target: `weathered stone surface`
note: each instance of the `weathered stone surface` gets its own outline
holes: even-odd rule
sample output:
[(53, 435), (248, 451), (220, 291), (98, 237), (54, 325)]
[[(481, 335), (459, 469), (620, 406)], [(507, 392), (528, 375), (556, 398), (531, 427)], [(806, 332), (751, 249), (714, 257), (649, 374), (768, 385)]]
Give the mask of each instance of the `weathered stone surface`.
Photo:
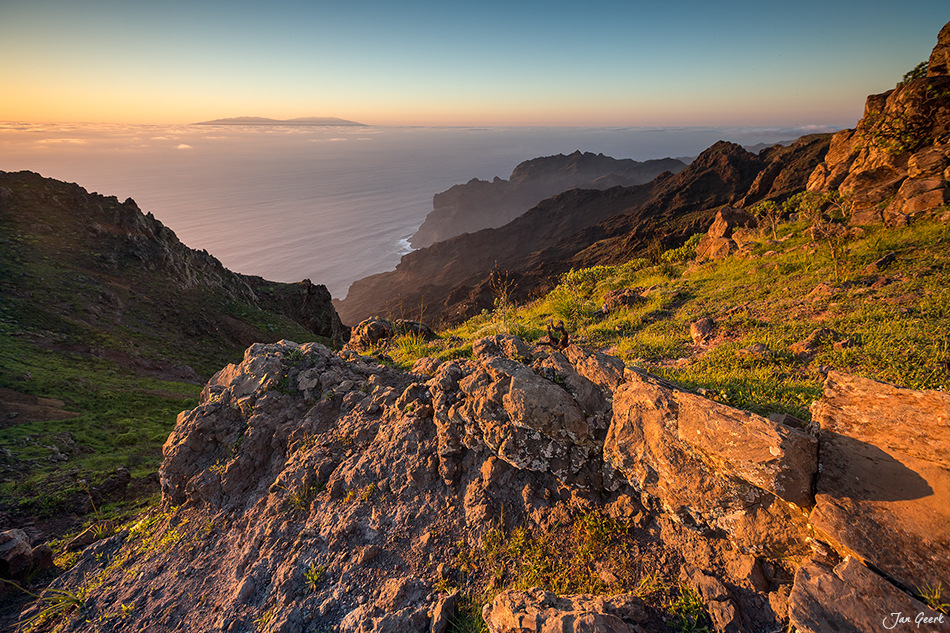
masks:
[(391, 579), (384, 583), (375, 602), (358, 607), (345, 616), (340, 623), (339, 630), (343, 633), (430, 633), (430, 619), (428, 611), (429, 588), (425, 582), (416, 578), (403, 577)]
[(602, 308), (605, 312), (610, 312), (619, 308), (630, 307), (644, 303), (646, 299), (642, 296), (643, 288), (623, 288), (608, 291), (604, 296)]
[(942, 177), (944, 171), (950, 164), (950, 160), (945, 152), (932, 146), (916, 153), (909, 158), (908, 163), (908, 177), (911, 179)]
[[(825, 633), (832, 631), (861, 633), (884, 630), (914, 630), (941, 631), (950, 630), (950, 617), (941, 615), (898, 589), (851, 557), (832, 568), (815, 561), (808, 561), (798, 569), (789, 601), (789, 615), (792, 624), (802, 633)], [(899, 621), (901, 617), (909, 619)]]
[(572, 344), (564, 350), (564, 354), (580, 375), (603, 388), (611, 390), (616, 389), (622, 383), (624, 374), (624, 364), (620, 359), (600, 352), (593, 352)]
[(527, 592), (510, 591), (501, 593), (483, 609), (483, 617), (491, 633), (651, 633), (667, 630), (661, 618), (639, 598), (631, 595), (620, 595), (608, 597), (584, 595), (560, 596), (538, 589)]
[(931, 77), (950, 75), (950, 21), (939, 31), (937, 44), (934, 48), (928, 61), (928, 76)]
[(798, 430), (783, 428), (763, 418), (728, 408), (676, 388), (656, 378), (627, 371), (628, 382), (614, 392), (613, 416), (604, 447), (604, 460), (622, 474), (633, 487), (659, 499), (669, 511), (687, 520), (723, 530), (742, 548), (753, 552), (771, 548), (786, 551), (803, 551), (807, 531), (802, 511), (774, 494), (781, 493), (804, 505), (809, 503), (807, 490), (801, 485), (815, 471), (814, 442)]
[(23, 530), (12, 529), (0, 533), (0, 577), (9, 578), (18, 578), (30, 570), (33, 564), (32, 546), (27, 535)]
[(756, 219), (749, 213), (729, 207), (725, 207), (718, 211), (714, 221), (698, 245), (696, 251), (696, 259), (720, 259), (735, 251), (737, 247), (735, 241), (731, 239), (734, 230), (741, 227), (745, 228), (757, 226)]
[(907, 216), (911, 216), (925, 212), (934, 210), (950, 202), (950, 190), (945, 187), (941, 187), (917, 195), (904, 201), (899, 211)]
[(350, 340), (347, 344), (347, 349), (351, 349), (358, 352), (365, 352), (374, 349), (384, 341), (392, 338), (395, 334), (395, 330), (389, 321), (375, 317), (372, 317), (361, 322), (351, 330)]
[(530, 348), (519, 337), (511, 335), (496, 335), (473, 341), (473, 354), (476, 358), (485, 359), (499, 356), (518, 361), (524, 361), (530, 359), (532, 355)]
[(820, 455), (821, 471), (811, 523), (824, 539), (855, 554), (906, 587), (914, 587), (924, 580), (950, 582), (950, 394), (933, 391), (915, 391), (837, 372), (828, 373), (822, 398), (812, 406), (812, 420), (821, 427)]
[(774, 423), (758, 415), (729, 407), (688, 392), (679, 392), (674, 395), (678, 405), (677, 428), (679, 438), (700, 451), (716, 468), (717, 472), (733, 477), (737, 477), (800, 507), (810, 507), (813, 503), (811, 492), (811, 480), (817, 468), (817, 440), (799, 430)]
[(697, 569), (693, 569), (689, 575), (691, 584), (701, 597), (717, 632), (724, 633), (741, 633), (744, 628), (737, 608), (726, 586), (716, 578)]
[(456, 591), (450, 594), (440, 596), (431, 614), (431, 624), (429, 633), (446, 633), (453, 617), (455, 617), (457, 612), (458, 606), (461, 600), (461, 594)]
[(694, 345), (702, 345), (709, 339), (716, 327), (715, 322), (708, 316), (696, 320), (690, 323), (690, 335)]

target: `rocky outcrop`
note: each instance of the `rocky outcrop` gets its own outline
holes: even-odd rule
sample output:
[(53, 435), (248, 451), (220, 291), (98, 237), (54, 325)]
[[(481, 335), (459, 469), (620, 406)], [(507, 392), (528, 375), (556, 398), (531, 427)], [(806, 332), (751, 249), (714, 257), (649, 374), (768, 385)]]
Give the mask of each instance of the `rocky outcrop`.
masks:
[(463, 185), (456, 185), (433, 197), (433, 210), (409, 241), (414, 248), (421, 248), (463, 233), (470, 233), (483, 229), (503, 226), (545, 199), (573, 188), (588, 189), (605, 189), (616, 186), (631, 186), (648, 182), (663, 172), (677, 173), (687, 166), (682, 161), (670, 158), (640, 162), (629, 159), (618, 160), (604, 155), (577, 151), (571, 154), (542, 157), (523, 162), (516, 167), (507, 181), (496, 177), (492, 182), (474, 179)]
[[(631, 549), (662, 552), (663, 569), (702, 597), (715, 630), (778, 630), (789, 620), (801, 630), (822, 631), (838, 625), (856, 630), (899, 609), (923, 609), (912, 595), (921, 583), (947, 583), (949, 490), (945, 452), (950, 406), (944, 393), (912, 391), (832, 372), (812, 414), (821, 431), (817, 438), (797, 427), (722, 405), (623, 365), (618, 359), (574, 346), (556, 352), (502, 334), (475, 342), (473, 358), (420, 363), (430, 375), (400, 372), (349, 350), (336, 354), (319, 344), (258, 344), (248, 349), (242, 362), (223, 369), (209, 381), (196, 408), (180, 414), (160, 471), (163, 506), (114, 536), (90, 546), (59, 586), (83, 585), (89, 591), (83, 616), (63, 623), (72, 632), (118, 603), (136, 607), (113, 624), (114, 630), (296, 631), (338, 626), (345, 631), (427, 631), (444, 626), (458, 600), (438, 590), (452, 579), (462, 549), (475, 552), (498, 517), (538, 532), (555, 528), (579, 510), (627, 517)], [(559, 596), (537, 591), (500, 593), (483, 611), (491, 630), (662, 630), (663, 614), (634, 596)]]
[(711, 401), (649, 376), (628, 370), (626, 383), (615, 391), (613, 405), (614, 415), (604, 448), (604, 460), (632, 486), (660, 500), (666, 510), (691, 523), (728, 534), (742, 550), (755, 553), (777, 550), (799, 555), (807, 550), (807, 517), (802, 511), (812, 506), (811, 479), (817, 469), (817, 440), (798, 430)]
[(620, 595), (607, 598), (587, 595), (567, 596), (557, 596), (549, 592), (537, 589), (529, 592), (507, 592), (500, 594), (489, 604), (484, 607), (483, 617), (491, 633), (534, 633), (538, 631), (553, 633), (660, 633), (669, 630), (654, 610), (648, 607), (641, 598), (631, 595)]
[(885, 93), (868, 97), (863, 116), (854, 130), (844, 130), (835, 134), (825, 161), (814, 170), (808, 180), (808, 190), (818, 192), (838, 192), (848, 201), (852, 224), (876, 224), (901, 225), (918, 215), (938, 208), (950, 201), (948, 165), (950, 161), (950, 74), (946, 65), (948, 24), (942, 29), (928, 67), (927, 76), (908, 81)]
[(729, 207), (723, 207), (717, 211), (714, 221), (696, 247), (696, 259), (723, 259), (738, 250), (736, 242), (733, 238), (733, 234), (738, 229), (755, 228), (757, 224), (755, 217), (746, 212)]
[(346, 348), (361, 353), (370, 352), (386, 346), (396, 337), (402, 335), (409, 335), (428, 340), (435, 338), (435, 334), (426, 324), (416, 321), (401, 319), (388, 320), (372, 317), (361, 322), (352, 329)]
[(820, 426), (822, 476), (817, 481), (816, 504), (810, 521), (824, 540), (868, 563), (902, 587), (912, 590), (925, 579), (950, 581), (950, 422), (950, 394), (932, 391), (912, 391), (832, 371), (825, 382), (825, 397), (812, 407), (812, 421)]

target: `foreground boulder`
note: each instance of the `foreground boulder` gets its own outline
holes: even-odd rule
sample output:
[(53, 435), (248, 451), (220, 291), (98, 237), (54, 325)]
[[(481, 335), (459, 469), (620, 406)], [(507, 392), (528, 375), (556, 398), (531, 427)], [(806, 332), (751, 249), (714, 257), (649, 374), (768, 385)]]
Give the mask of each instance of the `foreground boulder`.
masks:
[(746, 212), (729, 207), (724, 207), (718, 211), (712, 224), (695, 249), (697, 259), (722, 259), (739, 249), (733, 236), (739, 229), (754, 228), (758, 225), (755, 217)]
[[(689, 587), (705, 604), (704, 622), (718, 631), (779, 630), (791, 621), (802, 630), (828, 630), (842, 621), (858, 631), (865, 623), (844, 602), (856, 592), (866, 596), (854, 609), (914, 607), (914, 582), (946, 583), (945, 484), (946, 394), (912, 392), (832, 372), (814, 412), (822, 442), (798, 428), (722, 405), (624, 365), (619, 359), (572, 345), (560, 351), (531, 346), (516, 337), (500, 335), (474, 342), (474, 358), (426, 363), (427, 375), (399, 371), (349, 350), (336, 354), (319, 344), (257, 344), (210, 380), (197, 407), (180, 415), (161, 466), (162, 505), (111, 537), (88, 546), (75, 567), (57, 582), (56, 588), (84, 587), (84, 609), (57, 623), (65, 631), (83, 631), (90, 620), (107, 619), (113, 631), (293, 631), (333, 629), (350, 632), (443, 632), (460, 604), (455, 583), (500, 590), (482, 612), (492, 631), (661, 631), (671, 614), (634, 596), (559, 596), (543, 591), (505, 592), (505, 573), (473, 563), (491, 538), (576, 538), (572, 525), (613, 525), (609, 539), (620, 539), (630, 559), (593, 561), (597, 580), (609, 591), (633, 567), (661, 570), (667, 585)], [(903, 473), (900, 495), (860, 497), (860, 490), (886, 490), (891, 481), (864, 488), (850, 480), (863, 459), (886, 455), (900, 470), (879, 459), (889, 477)], [(114, 619), (115, 605), (133, 605)], [(919, 559), (900, 564), (901, 551)]]
[(812, 407), (812, 420), (820, 426), (822, 476), (817, 480), (817, 502), (810, 521), (822, 538), (842, 551), (852, 552), (907, 590), (913, 590), (924, 583), (950, 582), (950, 394), (936, 391), (915, 391), (832, 371), (825, 382), (824, 397)]
[(806, 550), (807, 518), (803, 510), (812, 506), (811, 479), (817, 468), (817, 440), (799, 430), (719, 404), (655, 378), (629, 370), (626, 383), (616, 390), (613, 403), (614, 415), (604, 449), (605, 460), (635, 488), (659, 499), (667, 510), (691, 522), (701, 523), (729, 534), (740, 547), (754, 552), (779, 551), (798, 554)]

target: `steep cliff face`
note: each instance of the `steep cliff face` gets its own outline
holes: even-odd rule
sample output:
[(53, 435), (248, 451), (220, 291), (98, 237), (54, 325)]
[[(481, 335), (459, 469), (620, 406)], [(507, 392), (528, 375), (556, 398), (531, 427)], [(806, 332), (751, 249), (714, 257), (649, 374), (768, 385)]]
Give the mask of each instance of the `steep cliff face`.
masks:
[(474, 179), (463, 185), (456, 185), (434, 196), (433, 209), (410, 241), (413, 247), (420, 248), (461, 234), (505, 225), (544, 199), (573, 188), (592, 189), (605, 189), (615, 186), (630, 186), (648, 182), (663, 172), (679, 173), (685, 166), (684, 162), (669, 158), (640, 162), (629, 159), (618, 160), (601, 154), (583, 153), (577, 151), (572, 154), (537, 158), (518, 164), (507, 181), (497, 177), (491, 182)]
[(947, 182), (950, 177), (950, 73), (946, 61), (950, 53), (950, 22), (941, 31), (929, 61), (927, 76), (902, 83), (892, 90), (868, 97), (863, 117), (854, 129), (844, 130), (834, 135), (827, 158), (810, 176), (807, 189), (818, 192), (838, 192), (851, 204), (853, 225), (872, 224), (905, 225), (915, 216), (946, 204), (950, 199)]
[[(557, 352), (532, 347), (512, 335), (476, 340), (473, 359), (418, 362), (419, 373), (403, 373), (351, 352), (333, 353), (318, 344), (253, 345), (240, 364), (228, 366), (210, 380), (196, 409), (182, 413), (164, 448), (161, 506), (130, 528), (85, 550), (79, 563), (55, 587), (82, 590), (84, 610), (61, 619), (58, 630), (81, 631), (90, 622), (108, 622), (111, 631), (167, 630), (296, 631), (337, 627), (346, 632), (443, 630), (459, 604), (449, 589), (498, 594), (483, 610), (491, 631), (536, 631), (527, 622), (598, 618), (615, 623), (611, 631), (665, 631), (671, 616), (652, 595), (648, 579), (680, 582), (701, 597), (716, 631), (777, 630), (792, 624), (804, 631), (866, 630), (896, 609), (938, 617), (912, 595), (914, 583), (950, 581), (948, 470), (944, 450), (950, 428), (950, 399), (940, 392), (916, 392), (831, 372), (809, 431), (792, 418), (770, 419), (722, 405), (628, 366), (614, 357), (573, 346)], [(504, 553), (512, 548), (545, 570), (544, 583), (565, 564), (573, 577), (588, 574), (602, 593), (639, 592), (600, 598), (508, 590)], [(866, 478), (883, 467), (886, 478)]]
[(801, 173), (809, 173), (825, 155), (828, 136), (805, 137), (789, 147), (766, 150), (755, 156), (735, 144), (723, 142), (713, 145), (680, 173), (662, 175), (649, 183), (633, 187), (614, 187), (605, 191), (573, 190), (546, 200), (503, 227), (460, 236), (405, 255), (395, 271), (372, 276), (353, 283), (345, 300), (336, 304), (344, 322), (354, 324), (374, 314), (418, 318), (432, 322), (456, 322), (491, 306), (492, 271), (499, 271), (517, 281), (509, 289), (512, 298), (520, 301), (545, 288), (558, 274), (574, 267), (623, 261), (644, 253), (654, 241), (669, 244), (706, 229), (718, 206), (742, 200), (749, 204), (768, 197), (782, 198), (805, 188)]

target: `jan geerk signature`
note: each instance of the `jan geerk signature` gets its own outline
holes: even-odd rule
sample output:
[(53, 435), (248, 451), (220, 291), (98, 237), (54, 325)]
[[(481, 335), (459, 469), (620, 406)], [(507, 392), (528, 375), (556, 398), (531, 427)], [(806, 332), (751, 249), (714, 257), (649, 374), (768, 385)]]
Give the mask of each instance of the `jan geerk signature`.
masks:
[(950, 619), (946, 619), (943, 613), (929, 615), (923, 612), (919, 612), (915, 617), (910, 615), (905, 615), (901, 612), (892, 613), (883, 619), (883, 625), (885, 629), (892, 630), (899, 626), (910, 625), (915, 625), (919, 628), (923, 625), (943, 625), (949, 623)]

